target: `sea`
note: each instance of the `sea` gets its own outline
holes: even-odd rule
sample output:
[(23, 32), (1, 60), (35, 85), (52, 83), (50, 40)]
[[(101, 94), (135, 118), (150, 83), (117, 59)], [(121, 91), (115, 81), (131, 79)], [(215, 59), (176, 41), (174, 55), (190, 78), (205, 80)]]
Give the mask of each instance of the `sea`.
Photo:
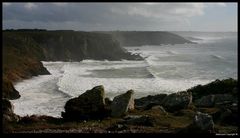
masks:
[(238, 39), (237, 33), (222, 33), (182, 32), (178, 32), (178, 34), (196, 43), (196, 44), (155, 45), (148, 45), (128, 47), (123, 47), (133, 54), (140, 54), (145, 59), (142, 61), (133, 61), (129, 60), (113, 61), (103, 60), (105, 61), (87, 59), (79, 62), (50, 62), (42, 61), (43, 65), (48, 69), (51, 75), (40, 75), (17, 83), (13, 86), (20, 92), (21, 98), (15, 100), (11, 100), (14, 106), (14, 112), (20, 116), (33, 115), (47, 115), (57, 117), (61, 117), (61, 112), (64, 111), (64, 106), (67, 100), (76, 97), (98, 85), (103, 85), (105, 90), (106, 97), (112, 99), (117, 95), (122, 94), (131, 89), (134, 90), (134, 98), (140, 98), (149, 95), (154, 95), (162, 93), (170, 94), (173, 93), (186, 90), (194, 86), (206, 84), (217, 79), (223, 79), (232, 78), (237, 79), (238, 52)]

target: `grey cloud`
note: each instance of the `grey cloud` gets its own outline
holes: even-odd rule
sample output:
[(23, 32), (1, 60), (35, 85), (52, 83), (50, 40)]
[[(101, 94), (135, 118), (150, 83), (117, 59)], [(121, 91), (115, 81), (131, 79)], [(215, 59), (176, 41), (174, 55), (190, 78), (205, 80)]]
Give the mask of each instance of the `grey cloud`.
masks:
[(201, 3), (132, 3), (13, 3), (9, 4), (7, 3), (3, 4), (3, 27), (6, 28), (12, 27), (19, 28), (29, 27), (36, 28), (40, 27), (50, 29), (64, 29), (87, 30), (115, 30), (119, 29), (128, 30), (144, 30), (164, 29), (180, 27), (184, 28), (188, 27), (189, 22), (189, 18), (196, 16), (200, 16), (204, 14), (204, 9), (205, 5)]

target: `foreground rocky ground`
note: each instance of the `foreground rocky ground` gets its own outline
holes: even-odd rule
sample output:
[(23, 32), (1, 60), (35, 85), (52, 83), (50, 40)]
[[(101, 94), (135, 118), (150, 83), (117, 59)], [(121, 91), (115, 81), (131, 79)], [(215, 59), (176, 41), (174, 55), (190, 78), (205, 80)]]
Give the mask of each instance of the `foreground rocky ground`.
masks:
[(232, 134), (237, 134), (239, 121), (238, 114), (238, 97), (237, 80), (231, 79), (217, 80), (206, 85), (202, 86), (200, 85), (184, 91), (171, 94), (170, 95), (162, 94), (135, 99), (133, 97), (134, 91), (130, 90), (125, 93), (115, 97), (112, 102), (109, 98), (105, 97), (104, 86), (97, 86), (92, 89), (87, 91), (81, 95), (68, 101), (65, 106), (65, 112), (63, 112), (61, 118), (56, 118), (48, 116), (36, 116), (36, 115), (21, 117), (13, 113), (13, 107), (9, 101), (3, 98), (3, 132), (6, 133), (209, 133)]

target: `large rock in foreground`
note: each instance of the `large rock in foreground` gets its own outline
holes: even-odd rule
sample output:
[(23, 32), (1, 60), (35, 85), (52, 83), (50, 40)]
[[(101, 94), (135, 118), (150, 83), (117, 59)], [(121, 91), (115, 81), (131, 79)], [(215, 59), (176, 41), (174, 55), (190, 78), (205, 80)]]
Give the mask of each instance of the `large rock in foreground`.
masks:
[(137, 99), (134, 100), (135, 104), (135, 108), (138, 109), (143, 109), (147, 110), (152, 108), (153, 106), (162, 105), (162, 103), (163, 99), (168, 95), (166, 94), (158, 94), (153, 96), (151, 95), (146, 96), (148, 97), (144, 97)]
[(199, 112), (196, 112), (198, 113), (194, 116), (192, 124), (191, 124), (185, 128), (180, 131), (180, 133), (215, 133), (214, 128), (214, 123), (212, 117), (210, 115)]
[(166, 111), (173, 112), (178, 110), (187, 108), (192, 102), (192, 96), (191, 92), (189, 92), (183, 91), (185, 92), (180, 92), (171, 94), (164, 98), (162, 102), (162, 105)]
[(120, 117), (124, 115), (128, 110), (130, 110), (134, 109), (134, 103), (133, 92), (134, 94), (133, 90), (130, 90), (125, 93), (121, 95), (114, 97), (113, 101), (111, 105), (111, 116), (114, 117)]
[(67, 102), (64, 108), (65, 108), (65, 114), (63, 111), (62, 116), (62, 117), (67, 120), (78, 120), (97, 119), (101, 119), (106, 116), (105, 107), (105, 95), (104, 88), (101, 84), (100, 86), (97, 86), (90, 90), (88, 90), (84, 93), (79, 96), (79, 97), (71, 99), (68, 101)]

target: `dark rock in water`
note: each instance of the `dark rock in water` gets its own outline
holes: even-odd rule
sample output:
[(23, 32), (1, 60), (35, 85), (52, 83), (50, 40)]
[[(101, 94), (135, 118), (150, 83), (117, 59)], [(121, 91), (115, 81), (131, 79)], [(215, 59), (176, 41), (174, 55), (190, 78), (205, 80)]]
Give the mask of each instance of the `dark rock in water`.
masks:
[(214, 127), (214, 123), (212, 117), (210, 115), (199, 112), (196, 112), (198, 113), (194, 116), (193, 121), (190, 125), (185, 128), (182, 129), (178, 132), (181, 133), (215, 133)]
[(166, 111), (173, 112), (177, 111), (178, 110), (187, 108), (192, 102), (192, 96), (191, 92), (187, 92), (183, 91), (185, 92), (180, 92), (171, 94), (164, 98), (162, 102), (162, 105)]
[(113, 101), (111, 105), (111, 112), (112, 110), (111, 115), (113, 117), (120, 117), (124, 115), (128, 110), (133, 110), (134, 108), (134, 103), (133, 92), (134, 94), (133, 90), (130, 90), (125, 93), (121, 95), (114, 97)]
[(157, 105), (161, 105), (163, 100), (167, 95), (168, 94), (160, 94), (152, 96), (150, 95), (146, 97), (144, 97), (137, 99), (135, 99), (135, 108), (139, 109), (143, 109), (147, 110), (152, 108), (152, 107)]
[(106, 114), (104, 104), (105, 106), (105, 95), (104, 88), (101, 84), (101, 86), (97, 86), (90, 90), (88, 90), (84, 93), (79, 96), (79, 97), (71, 99), (68, 101), (67, 102), (64, 108), (65, 108), (65, 113), (62, 113), (62, 117), (67, 120), (79, 120), (96, 119), (100, 119), (104, 117), (105, 117)]
[(122, 122), (122, 123), (130, 125), (135, 125), (150, 126), (154, 126), (156, 122), (155, 118), (145, 115), (132, 115), (130, 116), (131, 115), (127, 116), (124, 118), (126, 120)]
[(200, 99), (196, 100), (194, 104), (196, 105), (194, 106), (201, 107), (210, 107), (219, 106), (227, 104), (232, 103), (236, 100), (235, 99), (232, 95), (228, 94), (217, 94), (215, 95), (210, 95), (204, 96)]
[(3, 123), (12, 122), (18, 122), (20, 118), (18, 115), (14, 114), (13, 110), (14, 108), (14, 107), (10, 101), (6, 99), (3, 98), (2, 101), (2, 109), (3, 119)]
[(8, 79), (3, 78), (2, 89), (2, 97), (5, 98), (12, 100), (15, 99), (20, 98), (20, 94), (19, 93), (14, 87), (11, 81), (7, 80)]

